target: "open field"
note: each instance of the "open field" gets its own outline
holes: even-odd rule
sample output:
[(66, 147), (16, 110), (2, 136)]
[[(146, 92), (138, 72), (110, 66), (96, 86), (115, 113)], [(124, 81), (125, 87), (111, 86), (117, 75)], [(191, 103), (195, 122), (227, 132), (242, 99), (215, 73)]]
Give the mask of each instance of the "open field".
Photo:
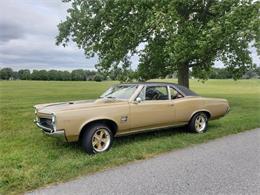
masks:
[(238, 81), (228, 80), (209, 80), (205, 84), (195, 81), (191, 81), (191, 88), (202, 96), (227, 98), (230, 103), (232, 109), (227, 116), (218, 120), (209, 122), (209, 131), (204, 134), (195, 134), (187, 132), (185, 129), (172, 129), (130, 136), (116, 139), (111, 150), (107, 153), (91, 156), (85, 154), (77, 144), (62, 143), (55, 139), (42, 135), (39, 129), (33, 125), (34, 111), (32, 107), (34, 104), (52, 102), (86, 99), (93, 99), (97, 97), (107, 88), (115, 82), (64, 82), (30, 81), (0, 81), (0, 190), (0, 194), (4, 194), (11, 193), (16, 194), (37, 188), (52, 183), (64, 181), (82, 175), (125, 163), (135, 160), (144, 159), (163, 152), (203, 142), (212, 139), (258, 127), (260, 127), (260, 80), (242, 80)]

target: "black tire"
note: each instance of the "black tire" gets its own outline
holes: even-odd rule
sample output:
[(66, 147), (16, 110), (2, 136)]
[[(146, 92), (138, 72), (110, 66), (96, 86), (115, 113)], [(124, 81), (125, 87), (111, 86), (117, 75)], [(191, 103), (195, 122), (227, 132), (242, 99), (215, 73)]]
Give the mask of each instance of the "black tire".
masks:
[[(85, 152), (89, 153), (87, 154), (92, 154), (104, 152), (109, 150), (112, 144), (113, 138), (113, 134), (111, 130), (106, 125), (97, 123), (90, 126), (89, 128), (85, 129), (83, 133), (80, 142), (81, 140), (81, 144)], [(98, 131), (105, 131), (107, 132), (106, 136), (109, 136), (110, 141), (109, 141), (108, 145), (105, 145), (107, 146), (103, 148), (105, 149), (101, 151), (94, 147), (92, 141), (93, 143), (94, 135), (98, 135), (96, 133), (100, 132)]]
[[(188, 129), (193, 132), (198, 133), (203, 133), (207, 131), (208, 123), (208, 119), (207, 115), (203, 112), (198, 112), (200, 113), (196, 113), (191, 119), (188, 126)], [(198, 122), (196, 125), (196, 121), (200, 121), (198, 120), (202, 119), (201, 125), (199, 127)], [(204, 120), (206, 121), (203, 121)]]

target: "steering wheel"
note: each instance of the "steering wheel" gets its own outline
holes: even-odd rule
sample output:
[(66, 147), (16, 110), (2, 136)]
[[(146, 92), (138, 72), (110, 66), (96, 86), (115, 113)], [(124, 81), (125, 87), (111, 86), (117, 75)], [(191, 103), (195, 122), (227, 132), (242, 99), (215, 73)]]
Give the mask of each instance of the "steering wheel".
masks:
[(153, 96), (152, 100), (159, 100), (160, 99), (160, 95), (161, 94), (157, 93)]

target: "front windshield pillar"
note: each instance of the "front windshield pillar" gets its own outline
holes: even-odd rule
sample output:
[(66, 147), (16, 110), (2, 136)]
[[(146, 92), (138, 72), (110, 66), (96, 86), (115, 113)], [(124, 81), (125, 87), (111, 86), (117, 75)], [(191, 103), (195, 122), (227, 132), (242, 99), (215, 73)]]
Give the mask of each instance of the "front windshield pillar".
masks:
[(141, 91), (143, 89), (144, 85), (139, 85), (136, 90), (130, 98), (129, 101), (130, 102), (136, 101), (135, 100)]

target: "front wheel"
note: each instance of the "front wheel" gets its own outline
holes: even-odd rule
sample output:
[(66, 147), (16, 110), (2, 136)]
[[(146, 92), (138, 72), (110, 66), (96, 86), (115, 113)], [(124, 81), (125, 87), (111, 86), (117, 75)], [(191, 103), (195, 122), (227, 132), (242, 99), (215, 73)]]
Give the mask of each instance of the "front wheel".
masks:
[(208, 118), (206, 114), (202, 112), (195, 114), (190, 121), (189, 126), (188, 126), (191, 131), (198, 133), (204, 133), (207, 129), (208, 122)]
[(89, 128), (85, 130), (83, 134), (81, 139), (81, 143), (83, 148), (88, 154), (92, 154), (104, 152), (108, 150), (111, 146), (113, 139), (113, 135), (111, 131), (106, 125), (100, 124), (94, 124)]

